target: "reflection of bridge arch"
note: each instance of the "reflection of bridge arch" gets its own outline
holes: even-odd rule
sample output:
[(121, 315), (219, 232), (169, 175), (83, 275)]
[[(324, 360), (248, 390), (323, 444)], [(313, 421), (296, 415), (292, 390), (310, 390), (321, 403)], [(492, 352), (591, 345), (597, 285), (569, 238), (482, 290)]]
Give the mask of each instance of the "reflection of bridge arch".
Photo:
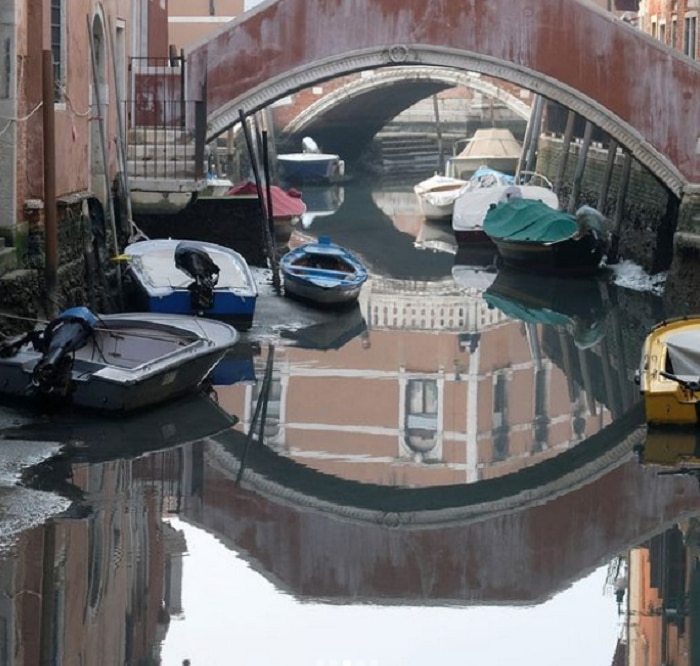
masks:
[[(462, 87), (471, 89), (501, 103), (526, 121), (530, 117), (531, 106), (505, 89), (473, 72), (463, 72), (437, 67), (398, 67), (385, 70), (377, 70), (370, 76), (363, 76), (329, 93), (297, 115), (283, 130), (286, 134), (299, 134), (315, 121), (333, 109), (348, 103), (361, 102), (362, 97), (379, 95), (383, 97), (381, 108), (382, 117), (371, 124), (382, 126), (401, 111), (392, 102), (392, 89), (387, 96), (387, 88), (394, 88), (398, 85), (404, 87), (426, 82), (439, 82), (448, 87)], [(404, 100), (400, 95), (396, 101)]]
[(634, 447), (644, 442), (645, 431), (639, 427), (642, 419), (638, 405), (624, 416), (568, 451), (511, 475), (465, 484), (427, 488), (395, 488), (340, 479), (281, 456), (266, 447), (260, 447), (244, 457), (241, 433), (226, 433), (211, 438), (222, 447), (210, 450), (216, 457), (216, 468), (231, 478), (237, 478), (240, 473), (241, 460), (245, 460), (244, 476), (246, 485), (277, 501), (319, 511), (362, 523), (381, 524), (403, 529), (432, 528), (443, 525), (464, 525), (545, 503), (590, 483), (626, 461)]
[[(240, 486), (235, 480), (244, 445), (242, 432), (213, 438), (206, 447), (201, 494), (196, 486), (192, 499), (184, 498), (182, 518), (211, 532), (278, 587), (298, 597), (359, 603), (371, 601), (386, 604), (528, 604), (543, 601), (625, 550), (663, 532), (670, 525), (698, 512), (700, 501), (695, 480), (656, 476), (655, 472), (638, 464), (630, 453), (633, 445), (645, 436), (638, 424), (641, 414), (632, 412), (574, 450), (558, 472), (542, 469), (544, 480), (552, 473), (550, 486), (561, 483), (561, 488), (549, 497), (511, 492), (511, 509), (467, 516), (470, 505), (464, 494), (460, 499), (466, 509), (462, 522), (423, 524), (420, 529), (409, 529), (396, 502), (396, 489), (382, 487), (373, 497), (386, 499), (369, 521), (360, 521), (352, 512), (361, 501), (367, 504), (376, 489), (356, 482), (346, 486), (337, 478), (326, 488), (324, 504), (320, 500), (321, 485), (313, 489), (308, 477), (319, 474), (258, 447), (250, 450)], [(424, 492), (426, 515), (436, 497)], [(508, 483), (500, 484), (507, 495)]]

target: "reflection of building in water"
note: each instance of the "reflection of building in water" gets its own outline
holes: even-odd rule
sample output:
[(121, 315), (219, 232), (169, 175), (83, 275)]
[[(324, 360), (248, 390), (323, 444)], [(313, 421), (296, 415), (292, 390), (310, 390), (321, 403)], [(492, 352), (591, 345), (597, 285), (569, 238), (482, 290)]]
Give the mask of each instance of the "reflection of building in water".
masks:
[(419, 233), (424, 219), (420, 211), (415, 194), (412, 190), (408, 191), (372, 191), (372, 198), (376, 206), (391, 219), (394, 227), (399, 231), (416, 238)]
[(369, 329), (399, 329), (411, 331), (428, 330), (477, 331), (506, 320), (506, 316), (497, 309), (489, 308), (478, 293), (466, 295), (456, 285), (451, 277), (442, 281), (419, 281), (411, 282), (373, 277), (361, 294), (363, 307), (366, 311), (366, 318)]
[(332, 215), (338, 211), (344, 201), (344, 189), (341, 185), (335, 184), (319, 186), (310, 185), (303, 187), (302, 198), (306, 206), (306, 212), (301, 216), (302, 227), (305, 229), (309, 228), (316, 219), (320, 217), (324, 217)]
[[(610, 361), (594, 349), (578, 350), (567, 331), (507, 319), (499, 310), (488, 308), (477, 294), (458, 293), (446, 283), (416, 285), (380, 280), (361, 298), (370, 337), (352, 339), (339, 350), (323, 352), (290, 347), (275, 348), (273, 388), (266, 427), (266, 444), (314, 469), (350, 479), (392, 485), (425, 486), (470, 482), (508, 474), (556, 455), (582, 441), (611, 422), (608, 390), (619, 385), (602, 380), (611, 376)], [(258, 394), (249, 386), (217, 387), (221, 405), (241, 418), (240, 429), (249, 429)]]
[[(24, 664), (102, 664), (106, 666), (142, 663), (159, 663), (158, 654), (173, 610), (181, 610), (177, 562), (185, 545), (162, 520), (161, 483), (132, 478), (130, 461), (117, 461), (103, 464), (74, 466), (71, 480), (85, 495), (85, 504), (91, 508), (52, 519), (45, 525), (23, 533), (16, 547), (23, 557), (0, 559), (0, 577), (4, 594), (0, 607), (0, 663), (8, 666)], [(169, 597), (173, 600), (175, 608), (166, 606)], [(166, 566), (171, 559), (175, 568)]]
[(625, 621), (624, 638), (627, 645), (627, 664), (672, 664), (682, 666), (698, 663), (698, 628), (700, 624), (700, 584), (699, 543), (700, 521), (695, 517), (669, 529), (629, 552), (629, 586), (620, 606), (620, 612)]
[(372, 191), (372, 198), (377, 207), (389, 217), (397, 230), (414, 238), (416, 248), (452, 254), (456, 254), (457, 248), (450, 220), (444, 221), (427, 221), (421, 210), (414, 191)]

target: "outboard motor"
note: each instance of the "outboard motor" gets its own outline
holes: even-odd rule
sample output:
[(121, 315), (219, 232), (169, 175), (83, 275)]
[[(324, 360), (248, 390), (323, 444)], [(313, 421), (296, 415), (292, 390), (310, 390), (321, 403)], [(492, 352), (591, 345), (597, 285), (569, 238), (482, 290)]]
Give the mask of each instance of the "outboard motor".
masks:
[(42, 357), (33, 370), (32, 383), (42, 393), (66, 396), (70, 393), (73, 361), (73, 353), (85, 345), (92, 335), (99, 319), (86, 307), (74, 307), (63, 312), (46, 326), (41, 336), (35, 344), (42, 353)]
[(199, 312), (204, 311), (212, 307), (214, 302), (214, 288), (218, 281), (220, 268), (202, 248), (192, 242), (182, 241), (176, 245), (174, 256), (176, 267), (184, 272), (194, 280), (188, 287), (191, 295), (191, 306), (194, 311)]

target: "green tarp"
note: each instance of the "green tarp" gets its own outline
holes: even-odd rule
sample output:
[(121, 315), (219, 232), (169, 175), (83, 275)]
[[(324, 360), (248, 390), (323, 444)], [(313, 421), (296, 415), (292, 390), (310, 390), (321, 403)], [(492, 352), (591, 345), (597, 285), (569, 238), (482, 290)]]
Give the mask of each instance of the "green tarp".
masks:
[(505, 296), (486, 290), (483, 294), (483, 298), (490, 307), (494, 307), (500, 310), (509, 317), (523, 321), (527, 323), (557, 325), (567, 325), (571, 320), (569, 316), (544, 308), (532, 307), (523, 303)]
[(483, 227), (485, 234), (497, 240), (528, 242), (553, 243), (568, 239), (576, 235), (579, 229), (577, 221), (573, 215), (551, 208), (540, 200), (515, 198), (492, 206), (485, 216)]

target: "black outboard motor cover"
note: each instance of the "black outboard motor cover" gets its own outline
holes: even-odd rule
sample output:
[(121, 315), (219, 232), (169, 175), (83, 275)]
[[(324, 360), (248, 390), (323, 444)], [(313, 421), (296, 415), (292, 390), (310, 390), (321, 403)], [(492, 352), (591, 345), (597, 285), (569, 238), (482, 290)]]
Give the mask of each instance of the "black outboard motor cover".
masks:
[(65, 311), (47, 325), (37, 345), (43, 356), (34, 368), (32, 376), (32, 384), (43, 393), (65, 396), (70, 393), (71, 385), (71, 376), (73, 360), (72, 354), (86, 344), (93, 333), (98, 321), (96, 316), (89, 310), (83, 307), (77, 307)]
[(174, 255), (176, 267), (192, 277), (193, 281), (188, 287), (191, 294), (191, 306), (194, 311), (199, 312), (212, 308), (214, 301), (214, 288), (219, 279), (220, 268), (211, 258), (207, 252), (195, 243), (181, 240), (176, 246)]

